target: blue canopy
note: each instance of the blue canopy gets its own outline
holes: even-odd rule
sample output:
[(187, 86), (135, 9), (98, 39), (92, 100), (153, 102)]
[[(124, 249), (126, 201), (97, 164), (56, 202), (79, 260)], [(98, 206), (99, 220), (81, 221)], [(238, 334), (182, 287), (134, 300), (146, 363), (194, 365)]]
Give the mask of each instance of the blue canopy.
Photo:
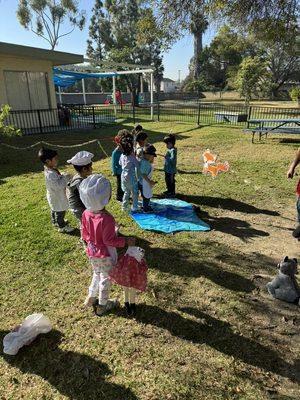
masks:
[(76, 81), (87, 78), (94, 78), (98, 79), (110, 77), (117, 76), (118, 74), (114, 72), (100, 73), (86, 73), (74, 71), (70, 71), (62, 70), (58, 68), (53, 68), (53, 81), (55, 85), (62, 87), (68, 87), (74, 85)]

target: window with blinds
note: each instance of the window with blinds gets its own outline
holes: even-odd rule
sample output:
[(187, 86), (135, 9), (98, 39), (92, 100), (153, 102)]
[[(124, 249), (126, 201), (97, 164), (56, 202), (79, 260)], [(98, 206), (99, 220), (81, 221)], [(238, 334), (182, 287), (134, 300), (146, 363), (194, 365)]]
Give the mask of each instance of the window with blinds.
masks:
[(4, 71), (4, 77), (8, 103), (13, 110), (22, 110), (45, 109), (49, 109), (50, 105), (48, 79), (48, 74), (43, 72), (32, 72), (10, 71)]

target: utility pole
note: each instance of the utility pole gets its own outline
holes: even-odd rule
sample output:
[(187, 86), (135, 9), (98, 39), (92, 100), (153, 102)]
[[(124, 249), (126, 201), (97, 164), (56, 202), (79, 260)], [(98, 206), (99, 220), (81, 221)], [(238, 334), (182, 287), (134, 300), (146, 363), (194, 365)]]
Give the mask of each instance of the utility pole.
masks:
[(178, 70), (178, 81), (180, 85), (180, 76), (181, 70)]

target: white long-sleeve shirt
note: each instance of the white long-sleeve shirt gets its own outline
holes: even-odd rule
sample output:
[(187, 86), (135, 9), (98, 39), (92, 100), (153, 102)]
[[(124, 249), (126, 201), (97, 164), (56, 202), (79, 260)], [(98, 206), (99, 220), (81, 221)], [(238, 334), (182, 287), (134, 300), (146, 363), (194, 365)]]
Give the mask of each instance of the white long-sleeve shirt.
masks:
[(66, 194), (67, 180), (66, 176), (62, 175), (55, 169), (50, 169), (45, 167), (44, 171), (45, 177), (47, 194), (46, 195), (49, 205), (52, 211), (66, 211), (69, 207), (67, 196)]

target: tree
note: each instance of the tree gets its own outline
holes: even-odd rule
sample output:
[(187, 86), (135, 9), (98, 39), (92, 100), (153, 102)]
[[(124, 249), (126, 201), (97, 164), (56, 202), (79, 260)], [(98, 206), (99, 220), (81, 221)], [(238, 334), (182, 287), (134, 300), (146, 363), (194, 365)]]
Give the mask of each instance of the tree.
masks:
[(191, 17), (190, 32), (192, 33), (194, 42), (194, 46), (193, 67), (193, 77), (196, 82), (200, 78), (201, 70), (201, 66), (200, 57), (203, 50), (203, 35), (208, 26), (207, 20), (203, 14), (199, 12), (192, 15)]
[[(46, 40), (50, 45), (53, 51), (58, 44), (58, 40), (62, 37), (71, 34), (77, 26), (81, 30), (83, 29), (85, 22), (85, 15), (83, 11), (79, 11), (77, 1), (71, 0), (19, 0), (17, 12), (17, 16), (20, 23), (25, 29), (31, 29), (32, 32)], [(71, 28), (68, 32), (61, 33), (62, 23), (68, 18)]]
[(262, 60), (257, 56), (253, 57), (246, 57), (240, 65), (237, 76), (236, 81), (236, 87), (241, 96), (245, 97), (245, 104), (248, 105), (250, 100), (253, 96), (257, 96), (266, 92), (267, 90), (267, 83), (269, 80), (269, 74), (267, 68), (266, 61)]
[[(229, 21), (234, 26), (248, 29), (251, 27), (264, 33), (279, 37), (284, 33), (285, 28), (289, 26), (293, 16), (299, 17), (299, 12), (300, 6), (298, 0), (282, 0), (278, 1), (270, 0), (238, 0), (199, 0), (195, 1), (187, 0), (154, 0), (157, 6), (160, 23), (168, 30), (180, 34), (183, 28), (188, 27), (193, 16), (202, 13), (209, 19), (213, 20), (220, 19)], [(278, 30), (278, 21), (285, 22), (281, 27), (282, 29)]]
[[(90, 52), (93, 63), (100, 66), (102, 60), (113, 61), (117, 63), (125, 63), (138, 65), (153, 65), (154, 69), (154, 77), (156, 85), (159, 86), (163, 71), (161, 50), (167, 43), (167, 35), (163, 35), (161, 30), (158, 29), (153, 13), (152, 9), (139, 0), (123, 0), (121, 8), (118, 0), (109, 0), (104, 3), (97, 1), (94, 8), (93, 20), (97, 25), (99, 22), (99, 29), (92, 29), (90, 36), (92, 39), (92, 43), (88, 43), (88, 49)], [(118, 81), (125, 81), (135, 99), (140, 86), (140, 76), (132, 75), (126, 75)], [(104, 32), (102, 27), (109, 27)], [(101, 58), (99, 57), (101, 48)]]
[(109, 21), (105, 16), (103, 8), (103, 2), (100, 0), (96, 0), (94, 6), (92, 10), (93, 14), (90, 21), (89, 32), (89, 38), (87, 41), (87, 55), (90, 59), (95, 65), (99, 65), (106, 55), (106, 50), (112, 45), (111, 36), (111, 29)]
[[(300, 70), (299, 45), (297, 39), (299, 32), (297, 21), (290, 22), (290, 26), (284, 32), (281, 37), (276, 39), (258, 34), (252, 34), (253, 40), (256, 44), (257, 50), (257, 54), (265, 59), (270, 73), (270, 95), (274, 98), (278, 97), (279, 92), (282, 86), (289, 80), (299, 82), (300, 78)], [(279, 21), (278, 26), (279, 31), (282, 31)]]
[(0, 109), (0, 135), (10, 137), (15, 136), (19, 136), (21, 135), (21, 131), (12, 125), (11, 124), (9, 125), (7, 124), (7, 120), (9, 116), (10, 111), (10, 107), (7, 103), (6, 105), (2, 105)]
[(292, 87), (294, 88), (290, 89), (289, 94), (290, 96), (293, 101), (297, 101), (298, 103), (298, 107), (300, 107), (300, 87)]

